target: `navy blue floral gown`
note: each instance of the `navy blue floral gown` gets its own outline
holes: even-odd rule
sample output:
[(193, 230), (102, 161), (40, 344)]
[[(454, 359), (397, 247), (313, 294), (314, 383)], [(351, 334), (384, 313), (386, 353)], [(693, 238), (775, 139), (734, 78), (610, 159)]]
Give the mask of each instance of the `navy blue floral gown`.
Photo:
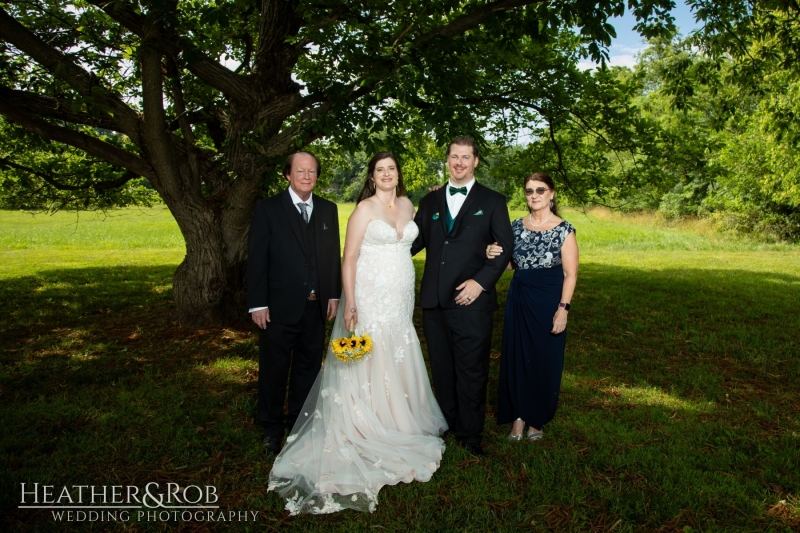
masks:
[(541, 430), (553, 417), (557, 407), (563, 367), (566, 336), (566, 331), (556, 335), (551, 333), (553, 319), (560, 301), (563, 283), (561, 248), (568, 235), (576, 229), (566, 221), (547, 231), (531, 231), (524, 227), (522, 218), (512, 222), (514, 237), (513, 261), (516, 269), (507, 296), (502, 348), (497, 416), (498, 424), (510, 423), (520, 417), (529, 425)]

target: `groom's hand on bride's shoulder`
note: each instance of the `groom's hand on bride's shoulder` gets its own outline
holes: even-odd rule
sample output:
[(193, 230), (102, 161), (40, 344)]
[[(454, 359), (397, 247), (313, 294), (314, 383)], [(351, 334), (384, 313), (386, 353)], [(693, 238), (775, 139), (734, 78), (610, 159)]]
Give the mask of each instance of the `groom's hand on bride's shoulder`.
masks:
[(267, 325), (270, 321), (269, 312), (269, 308), (257, 310), (251, 313), (251, 317), (254, 323), (261, 329), (266, 329)]

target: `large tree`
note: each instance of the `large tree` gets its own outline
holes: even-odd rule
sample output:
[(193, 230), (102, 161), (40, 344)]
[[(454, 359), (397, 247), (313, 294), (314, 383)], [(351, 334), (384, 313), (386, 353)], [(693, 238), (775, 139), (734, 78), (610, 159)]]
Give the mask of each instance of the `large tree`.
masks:
[[(587, 55), (601, 61), (614, 31), (607, 20), (627, 8), (625, 0), (394, 0), (85, 0), (69, 2), (50, 0), (0, 1), (0, 115), (48, 141), (84, 151), (92, 161), (104, 163), (106, 171), (96, 180), (59, 174), (52, 168), (31, 168), (6, 156), (1, 163), (6, 167), (47, 176), (52, 187), (104, 190), (122, 185), (129, 180), (146, 178), (172, 212), (186, 241), (186, 257), (174, 275), (174, 298), (181, 318), (204, 322), (231, 316), (241, 306), (249, 224), (255, 202), (269, 186), (286, 155), (328, 136), (346, 147), (372, 149), (382, 144), (393, 148), (411, 129), (430, 132), (439, 142), (454, 134), (492, 132), (494, 139), (538, 119), (555, 126), (592, 78), (575, 67)], [(671, 0), (628, 0), (644, 35), (652, 35), (670, 24)]]

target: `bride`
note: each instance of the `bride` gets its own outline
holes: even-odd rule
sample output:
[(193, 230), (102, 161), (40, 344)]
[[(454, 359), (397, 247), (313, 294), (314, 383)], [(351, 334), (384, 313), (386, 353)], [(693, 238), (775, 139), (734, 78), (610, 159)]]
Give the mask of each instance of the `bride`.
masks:
[(418, 234), (412, 202), (405, 197), (401, 171), (396, 158), (388, 152), (379, 152), (369, 161), (366, 181), (358, 198), (359, 202), (348, 222), (342, 270), (344, 294), (333, 329), (332, 338), (344, 337), (353, 326), (357, 335), (368, 334), (373, 338), (372, 354), (358, 361), (346, 363), (336, 359), (329, 345), (327, 358), (283, 450), (276, 458), (269, 477), (269, 490), (274, 490), (287, 500), (286, 507), (292, 515), (306, 512), (318, 514), (335, 512), (347, 508), (374, 511), (381, 486), (414, 481), (428, 481), (439, 466), (445, 446), (440, 436), (448, 427), (432, 392), (413, 321), (415, 275), (409, 248)]

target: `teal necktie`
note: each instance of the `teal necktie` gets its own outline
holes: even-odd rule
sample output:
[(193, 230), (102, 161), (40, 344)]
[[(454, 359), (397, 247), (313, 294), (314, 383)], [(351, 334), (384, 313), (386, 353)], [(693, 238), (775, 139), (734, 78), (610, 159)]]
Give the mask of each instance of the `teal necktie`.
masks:
[(459, 193), (464, 194), (466, 197), (467, 193), (467, 188), (466, 186), (459, 188), (455, 188), (451, 186), (450, 185), (449, 192), (451, 196), (452, 196)]

